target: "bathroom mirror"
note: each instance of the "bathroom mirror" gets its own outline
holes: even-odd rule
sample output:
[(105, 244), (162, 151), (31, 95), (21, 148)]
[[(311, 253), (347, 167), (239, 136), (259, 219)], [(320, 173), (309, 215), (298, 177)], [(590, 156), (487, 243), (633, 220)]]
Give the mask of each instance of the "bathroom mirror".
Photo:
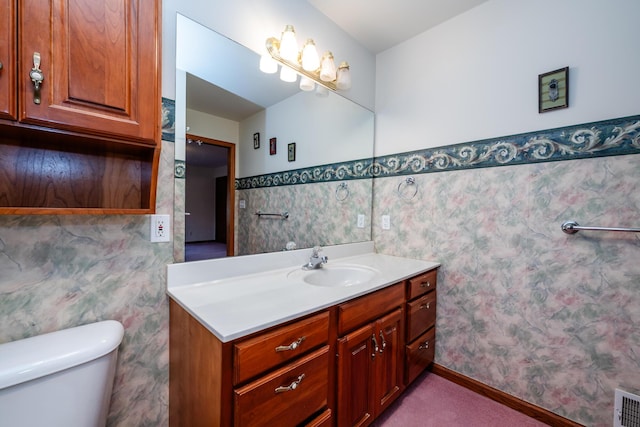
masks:
[[(175, 254), (183, 253), (185, 245), (199, 240), (192, 236), (192, 228), (189, 223), (195, 223), (194, 214), (189, 207), (189, 200), (201, 199), (190, 186), (189, 172), (205, 165), (206, 161), (197, 159), (200, 152), (220, 150), (215, 141), (234, 144), (235, 164), (226, 171), (235, 171), (235, 195), (229, 207), (233, 212), (233, 255), (242, 255), (284, 250), (292, 241), (298, 249), (371, 240), (372, 181), (366, 169), (373, 157), (374, 113), (334, 92), (320, 96), (313, 92), (300, 91), (297, 83), (283, 83), (276, 74), (264, 74), (258, 68), (259, 54), (185, 17), (178, 15), (176, 49), (176, 164), (186, 160), (186, 181), (176, 178), (175, 201)], [(277, 215), (257, 215), (258, 212)]]

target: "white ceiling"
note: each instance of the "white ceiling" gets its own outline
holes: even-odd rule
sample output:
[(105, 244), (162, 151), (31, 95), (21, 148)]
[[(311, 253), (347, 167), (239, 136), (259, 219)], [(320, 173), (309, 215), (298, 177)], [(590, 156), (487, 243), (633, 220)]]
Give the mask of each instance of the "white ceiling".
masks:
[(313, 6), (328, 17), (361, 44), (375, 54), (390, 48), (487, 1), (488, 0), (306, 0)]

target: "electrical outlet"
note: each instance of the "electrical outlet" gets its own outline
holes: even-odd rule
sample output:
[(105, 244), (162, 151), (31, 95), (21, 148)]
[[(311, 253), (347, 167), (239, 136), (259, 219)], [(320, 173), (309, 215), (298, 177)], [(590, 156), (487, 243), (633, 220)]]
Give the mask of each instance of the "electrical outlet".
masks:
[(382, 215), (382, 229), (385, 230), (389, 230), (390, 228), (390, 215)]
[(246, 207), (246, 201), (244, 199), (240, 199), (239, 202), (239, 208), (241, 209), (245, 209)]
[(357, 217), (357, 227), (360, 228), (364, 228), (365, 226), (365, 215), (363, 214), (358, 214)]
[(150, 242), (170, 242), (170, 215), (151, 215), (150, 228)]

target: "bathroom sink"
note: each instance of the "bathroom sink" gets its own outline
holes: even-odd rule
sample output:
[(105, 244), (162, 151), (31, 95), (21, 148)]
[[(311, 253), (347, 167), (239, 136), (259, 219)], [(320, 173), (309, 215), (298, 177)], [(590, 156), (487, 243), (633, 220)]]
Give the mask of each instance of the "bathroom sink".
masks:
[(356, 285), (369, 282), (380, 273), (373, 268), (356, 265), (341, 265), (339, 266), (325, 266), (321, 268), (313, 270), (307, 270), (297, 269), (288, 274), (289, 279), (300, 280), (310, 285), (326, 287), (344, 287)]

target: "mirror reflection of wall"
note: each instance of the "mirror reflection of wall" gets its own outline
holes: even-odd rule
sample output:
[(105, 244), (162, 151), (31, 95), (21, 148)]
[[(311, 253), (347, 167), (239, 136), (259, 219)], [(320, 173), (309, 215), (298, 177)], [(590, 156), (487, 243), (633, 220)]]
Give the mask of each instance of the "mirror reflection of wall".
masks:
[[(295, 241), (298, 249), (319, 245), (329, 245), (371, 240), (371, 179), (368, 168), (373, 156), (374, 117), (372, 112), (334, 93), (323, 99), (313, 93), (299, 91), (297, 85), (280, 82), (277, 76), (261, 73), (258, 69), (259, 58), (258, 54), (178, 14), (177, 30), (176, 145), (176, 161), (184, 161), (186, 156), (186, 139), (178, 137), (189, 128), (188, 133), (235, 144), (237, 153), (234, 181), (236, 187), (229, 207), (235, 214), (232, 224), (233, 246), (229, 252), (238, 255), (284, 250), (288, 241)], [(188, 243), (193, 236), (177, 236), (185, 232), (184, 213), (191, 213), (186, 222), (196, 223), (193, 212), (184, 211), (185, 186), (189, 186), (189, 172), (186, 181), (176, 179), (175, 221), (176, 245)], [(255, 212), (290, 212), (287, 220), (256, 216)], [(218, 67), (202, 58), (225, 57), (224, 67)], [(296, 153), (294, 162), (287, 155), (287, 144), (296, 143)], [(271, 154), (268, 143), (270, 138), (276, 138), (276, 154)], [(357, 215), (365, 215), (365, 228), (357, 227)], [(341, 182), (347, 183), (348, 191), (335, 196)], [(261, 144), (255, 148), (254, 134), (259, 134)], [(192, 40), (198, 40), (197, 49), (193, 47)], [(181, 114), (184, 131), (180, 130)], [(244, 118), (237, 109), (244, 109)], [(187, 232), (194, 233), (191, 224)]]

